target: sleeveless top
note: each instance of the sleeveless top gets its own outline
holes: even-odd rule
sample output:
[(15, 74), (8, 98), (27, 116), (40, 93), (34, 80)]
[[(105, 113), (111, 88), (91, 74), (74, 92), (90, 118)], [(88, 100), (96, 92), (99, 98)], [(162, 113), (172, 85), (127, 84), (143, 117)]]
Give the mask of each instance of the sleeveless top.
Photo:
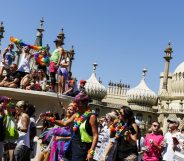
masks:
[(137, 150), (138, 151), (136, 143), (134, 144), (133, 144), (128, 141), (124, 140), (124, 135), (125, 131), (128, 131), (131, 126), (127, 126), (122, 132), (124, 134), (118, 139), (118, 143), (117, 156), (120, 160), (121, 159), (125, 158), (132, 154), (134, 154), (138, 155), (138, 154)]
[(81, 137), (81, 140), (82, 142), (91, 143), (93, 138), (91, 137), (93, 136), (89, 135), (86, 129), (86, 124), (87, 120), (85, 120), (80, 126), (79, 128)]
[(14, 60), (15, 58), (15, 52), (13, 51), (9, 51), (8, 49), (8, 51), (5, 55), (5, 64), (9, 65), (10, 66)]
[(23, 52), (20, 62), (19, 66), (17, 71), (23, 72), (30, 73), (30, 55), (26, 57), (25, 58), (26, 54), (27, 53)]
[[(50, 58), (50, 61), (55, 63), (59, 63), (58, 62), (60, 55), (59, 50), (61, 49), (55, 49)], [(64, 50), (62, 47), (61, 50)]]
[(79, 141), (83, 142), (84, 143), (92, 143), (92, 137), (93, 135), (91, 126), (89, 122), (89, 120), (91, 115), (95, 115), (96, 114), (93, 113), (89, 114), (89, 115), (83, 123), (82, 122), (79, 128), (75, 133), (72, 131), (73, 135), (73, 139)]
[[(18, 130), (19, 136), (19, 137), (17, 141), (17, 145), (24, 145), (28, 147), (29, 149), (30, 147), (30, 123), (29, 123), (27, 131), (27, 133), (19, 131)], [(18, 128), (22, 128), (21, 117), (18, 122)]]

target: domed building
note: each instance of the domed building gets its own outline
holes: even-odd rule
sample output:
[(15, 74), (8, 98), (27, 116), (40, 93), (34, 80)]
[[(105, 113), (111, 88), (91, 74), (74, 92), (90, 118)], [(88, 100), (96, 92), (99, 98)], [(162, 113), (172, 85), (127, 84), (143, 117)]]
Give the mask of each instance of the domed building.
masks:
[(96, 112), (99, 116), (101, 116), (105, 114), (110, 111), (111, 111), (111, 108), (106, 107), (106, 103), (105, 105), (102, 100), (107, 96), (107, 91), (104, 85), (103, 86), (101, 81), (97, 79), (96, 74), (96, 69), (98, 65), (97, 63), (93, 63), (93, 71), (90, 77), (86, 82), (85, 87), (87, 93), (90, 99), (90, 108)]
[(96, 75), (96, 69), (97, 65), (95, 62), (93, 65), (93, 73), (92, 73), (90, 78), (86, 81), (86, 85), (85, 86), (87, 93), (91, 100), (92, 99), (98, 101), (100, 101), (106, 96), (107, 92), (106, 88), (97, 80)]
[(163, 131), (166, 132), (167, 130), (167, 118), (170, 117), (176, 118), (177, 117), (180, 122), (180, 126), (181, 128), (184, 124), (184, 115), (183, 111), (184, 111), (183, 105), (184, 95), (184, 62), (183, 62), (177, 66), (174, 72), (172, 73), (169, 72), (170, 60), (172, 59), (171, 55), (173, 51), (172, 52), (172, 48), (170, 42), (167, 48), (166, 47), (165, 54), (166, 54), (164, 58), (165, 60), (165, 66), (164, 71), (160, 76), (160, 84), (158, 100), (158, 113), (159, 115), (158, 120), (163, 128)]
[(147, 129), (151, 124), (153, 119), (154, 121), (157, 117), (157, 108), (155, 107), (157, 103), (157, 95), (150, 89), (148, 87), (145, 81), (145, 78), (147, 70), (145, 69), (143, 69), (143, 76), (139, 84), (135, 87), (129, 90), (128, 90), (126, 95), (127, 97), (127, 101), (130, 107), (134, 112), (136, 119), (140, 121), (143, 127), (141, 127)]
[(146, 83), (145, 78), (147, 70), (143, 68), (143, 76), (139, 84), (135, 87), (130, 89), (130, 86), (126, 84), (121, 83), (113, 83), (111, 80), (106, 91), (105, 87), (97, 80), (96, 75), (96, 68), (97, 64), (95, 63), (93, 64), (94, 68), (93, 72), (91, 76), (87, 81), (86, 86), (85, 84), (86, 90), (92, 101), (89, 106), (99, 114), (99, 116), (103, 116), (107, 113), (114, 109), (121, 109), (119, 108), (125, 105), (126, 106), (130, 106), (130, 107), (134, 112), (134, 114), (137, 120), (141, 123), (142, 129), (147, 129), (150, 127), (152, 120), (157, 120), (157, 95), (150, 89), (148, 87)]

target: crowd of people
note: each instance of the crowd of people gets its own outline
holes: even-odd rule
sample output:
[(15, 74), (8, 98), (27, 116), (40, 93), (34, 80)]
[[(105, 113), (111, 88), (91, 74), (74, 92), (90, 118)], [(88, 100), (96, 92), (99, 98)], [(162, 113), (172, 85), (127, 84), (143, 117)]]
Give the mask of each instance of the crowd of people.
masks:
[[(0, 87), (20, 88), (22, 89), (29, 90), (44, 91), (57, 92), (59, 95), (62, 94), (68, 95), (73, 97), (78, 94), (79, 90), (76, 80), (72, 77), (72, 73), (68, 70), (70, 63), (70, 59), (67, 52), (61, 47), (60, 43), (56, 41), (56, 49), (51, 53), (48, 51), (50, 50), (49, 46), (40, 49), (33, 52), (31, 46), (21, 46), (20, 43), (15, 42), (13, 43), (11, 42), (8, 46), (3, 52), (2, 54), (0, 66)], [(15, 58), (19, 56), (15, 53), (20, 53), (20, 61), (15, 63)], [(13, 51), (16, 46), (18, 52)], [(6, 75), (2, 74), (6, 73)]]
[[(47, 91), (56, 92), (59, 94), (63, 94), (74, 97), (74, 101), (68, 105), (66, 112), (64, 117), (60, 117), (58, 113), (47, 112), (41, 113), (37, 119), (35, 117), (35, 107), (31, 104), (22, 100), (17, 102), (3, 95), (0, 99), (0, 161), (4, 160), (15, 161), (28, 161), (32, 158), (37, 161), (126, 161), (162, 161), (184, 161), (184, 128), (179, 132), (179, 122), (176, 118), (168, 118), (168, 132), (164, 135), (160, 129), (160, 125), (158, 121), (153, 121), (145, 136), (141, 135), (141, 130), (138, 122), (135, 118), (133, 112), (129, 106), (123, 106), (118, 110), (113, 110), (102, 117), (98, 119), (98, 114), (90, 109), (89, 104), (89, 98), (86, 93), (85, 88), (86, 81), (81, 79), (79, 87), (76, 84), (76, 80), (72, 77), (72, 73), (68, 71), (70, 60), (67, 54), (57, 41), (56, 48), (51, 55), (49, 52), (49, 47), (45, 48), (34, 53), (30, 52), (30, 46), (21, 47), (18, 43), (10, 43), (3, 53), (0, 66), (0, 76), (2, 80), (0, 83), (0, 87), (19, 88), (27, 90)], [(21, 54), (21, 58), (18, 65), (14, 63), (16, 56), (14, 49), (15, 45)], [(31, 60), (35, 60), (37, 68), (35, 68), (35, 62), (31, 67)], [(3, 77), (3, 71), (6, 71), (6, 75)], [(58, 86), (56, 87), (56, 81)], [(38, 132), (40, 129), (40, 135)]]
[[(47, 112), (41, 113), (37, 119), (34, 117), (35, 107), (29, 103), (22, 100), (17, 102), (5, 96), (0, 98), (0, 160), (19, 161), (28, 161), (32, 158), (37, 161), (107, 161), (162, 161), (182, 161), (184, 156), (184, 129), (180, 131), (178, 130), (179, 124), (178, 119), (168, 118), (168, 131), (164, 136), (157, 121), (153, 121), (150, 129), (148, 129), (146, 134), (141, 136), (141, 131), (139, 127), (139, 123), (135, 118), (133, 112), (129, 106), (123, 106), (118, 110), (113, 110), (102, 117), (98, 118), (97, 114), (91, 110), (88, 104), (90, 100), (84, 91), (75, 96), (74, 101), (67, 106), (65, 115), (62, 119), (58, 113)], [(38, 130), (40, 130), (40, 134), (38, 134)]]

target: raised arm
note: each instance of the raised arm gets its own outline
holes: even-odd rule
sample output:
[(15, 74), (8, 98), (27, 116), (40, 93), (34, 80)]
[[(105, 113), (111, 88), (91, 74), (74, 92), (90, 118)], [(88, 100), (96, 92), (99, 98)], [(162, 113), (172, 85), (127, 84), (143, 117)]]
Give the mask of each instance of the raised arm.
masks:
[(22, 47), (20, 47), (20, 45), (15, 43), (16, 47), (21, 55), (22, 52)]
[(70, 126), (73, 122), (76, 116), (76, 114), (73, 114), (69, 119), (65, 121), (61, 120), (54, 120), (53, 117), (46, 117), (42, 115), (41, 117), (44, 119), (46, 119), (46, 120), (51, 122), (59, 126), (63, 126), (61, 127), (66, 126)]

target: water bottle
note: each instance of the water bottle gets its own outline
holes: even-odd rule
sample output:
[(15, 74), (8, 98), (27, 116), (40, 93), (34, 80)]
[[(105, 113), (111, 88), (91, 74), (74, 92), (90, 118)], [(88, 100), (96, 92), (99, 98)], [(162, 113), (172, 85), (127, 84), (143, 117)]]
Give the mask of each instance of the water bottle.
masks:
[(42, 85), (42, 91), (46, 91), (46, 82), (44, 81)]

